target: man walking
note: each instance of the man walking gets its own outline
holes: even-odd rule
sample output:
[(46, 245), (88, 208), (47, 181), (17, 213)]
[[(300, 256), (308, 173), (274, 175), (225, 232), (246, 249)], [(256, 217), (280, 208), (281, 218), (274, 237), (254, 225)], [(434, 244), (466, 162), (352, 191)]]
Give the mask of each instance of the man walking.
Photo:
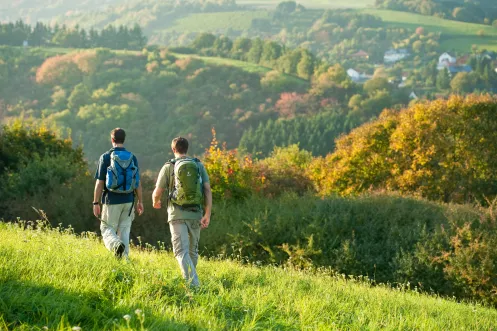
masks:
[[(196, 269), (198, 258), (198, 246), (201, 228), (207, 228), (210, 222), (212, 203), (212, 194), (208, 175), (202, 163), (198, 159), (187, 157), (188, 145), (187, 139), (179, 137), (172, 140), (171, 147), (175, 158), (164, 165), (160, 172), (153, 195), (153, 208), (161, 209), (161, 196), (166, 191), (167, 202), (168, 220), (172, 239), (173, 251), (178, 262), (183, 276), (188, 285), (195, 287), (200, 286)], [(203, 204), (205, 211), (201, 209)]]
[[(124, 129), (118, 128), (111, 131), (111, 140), (113, 148), (101, 155), (95, 176), (96, 181), (94, 193), (93, 208), (93, 212), (96, 217), (101, 219), (101, 223), (100, 228), (105, 246), (110, 251), (118, 257), (129, 256), (129, 236), (132, 222), (135, 215), (134, 205), (136, 192), (137, 201), (136, 208), (140, 216), (143, 213), (142, 192), (138, 162), (135, 156), (123, 147), (126, 135)], [(101, 211), (100, 205), (100, 201), (103, 206)]]

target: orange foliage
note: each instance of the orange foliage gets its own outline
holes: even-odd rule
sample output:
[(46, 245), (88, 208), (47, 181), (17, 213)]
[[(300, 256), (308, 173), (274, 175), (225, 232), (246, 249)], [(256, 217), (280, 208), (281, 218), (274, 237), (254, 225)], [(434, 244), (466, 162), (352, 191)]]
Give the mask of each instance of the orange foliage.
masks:
[[(64, 85), (73, 83), (81, 79), (82, 72), (75, 61), (75, 55), (71, 54), (66, 55), (58, 55), (47, 59), (38, 69), (36, 73), (36, 82), (40, 84), (53, 85)], [(82, 63), (85, 62), (81, 59), (77, 59)]]

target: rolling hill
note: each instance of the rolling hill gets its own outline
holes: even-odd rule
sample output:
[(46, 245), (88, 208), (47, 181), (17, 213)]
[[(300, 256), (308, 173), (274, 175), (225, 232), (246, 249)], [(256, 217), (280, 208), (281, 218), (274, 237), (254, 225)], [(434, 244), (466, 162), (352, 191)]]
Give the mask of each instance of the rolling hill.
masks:
[(441, 46), (449, 50), (455, 50), (465, 52), (469, 51), (473, 45), (477, 45), (480, 49), (497, 50), (497, 29), (491, 26), (479, 24), (460, 22), (444, 19), (432, 16), (428, 16), (412, 13), (388, 10), (364, 9), (361, 12), (377, 16), (381, 18), (388, 26), (393, 27), (407, 28), (414, 30), (418, 27), (422, 27), (429, 32), (442, 32)]

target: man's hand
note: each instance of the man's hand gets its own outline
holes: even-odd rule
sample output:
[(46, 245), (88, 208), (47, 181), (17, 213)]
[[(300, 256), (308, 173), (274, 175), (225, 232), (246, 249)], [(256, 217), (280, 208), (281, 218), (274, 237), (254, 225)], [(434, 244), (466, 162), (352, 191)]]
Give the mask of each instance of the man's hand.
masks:
[(153, 208), (157, 209), (161, 209), (162, 205), (161, 207), (161, 200), (157, 200), (159, 201), (154, 201), (153, 206)]
[(201, 228), (204, 229), (208, 227), (210, 222), (210, 217), (206, 215), (204, 216), (203, 216), (200, 222), (201, 224)]
[(93, 205), (93, 213), (95, 217), (100, 218), (101, 211), (101, 207), (98, 203), (97, 205)]
[(138, 202), (137, 205), (136, 210), (137, 208), (138, 215), (141, 216), (143, 214), (144, 210), (143, 204), (142, 202)]

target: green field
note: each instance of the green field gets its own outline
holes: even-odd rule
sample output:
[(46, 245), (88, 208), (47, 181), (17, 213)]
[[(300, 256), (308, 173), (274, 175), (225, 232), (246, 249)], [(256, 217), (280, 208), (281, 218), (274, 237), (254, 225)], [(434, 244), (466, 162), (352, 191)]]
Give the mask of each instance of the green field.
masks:
[[(342, 0), (303, 0), (297, 2), (307, 8), (358, 8), (373, 7), (375, 2), (374, 0), (356, 0), (352, 1)], [(237, 4), (251, 6), (269, 8), (274, 8), (282, 1), (278, 0), (236, 0)]]
[(255, 11), (243, 11), (227, 12), (191, 14), (186, 17), (175, 20), (173, 24), (165, 29), (161, 29), (158, 31), (175, 31), (184, 33), (185, 32), (215, 32), (219, 30), (233, 29), (239, 31), (248, 30), (251, 26), (252, 19), (257, 18), (269, 18), (269, 11), (261, 10)]
[[(272, 267), (257, 267), (243, 266), (236, 262), (200, 260), (198, 268), (202, 284), (200, 290), (192, 291), (184, 287), (175, 259), (170, 252), (144, 251), (133, 248), (130, 262), (116, 260), (93, 234), (80, 237), (57, 230), (23, 230), (17, 226), (0, 223), (0, 329), (40, 330), (46, 325), (49, 329), (68, 330), (77, 325), (84, 330), (125, 330), (145, 328), (149, 330), (314, 330), (375, 329), (398, 330), (489, 330), (496, 326), (497, 310), (470, 304), (462, 304), (416, 293), (389, 289), (381, 286), (375, 287), (358, 280), (345, 280), (324, 271), (315, 275)], [(130, 316), (129, 323), (124, 318), (125, 314)]]
[[(191, 56), (200, 59), (206, 63), (221, 66), (227, 66), (239, 68), (247, 72), (262, 74), (266, 73), (274, 69), (262, 66), (253, 63), (236, 60), (224, 58), (215, 57), (195, 56)], [(309, 82), (299, 77), (287, 74), (283, 74), (286, 78), (291, 80), (298, 84), (309, 85)], [(173, 54), (178, 57), (187, 57), (192, 55)]]
[[(468, 52), (471, 50), (472, 45), (476, 45), (481, 49), (485, 48), (491, 50), (497, 50), (497, 29), (492, 26), (454, 21), (431, 16), (427, 16), (411, 13), (387, 10), (363, 9), (361, 12), (375, 15), (381, 18), (386, 22), (388, 26), (408, 28), (414, 30), (418, 27), (422, 27), (429, 32), (442, 32), (441, 46), (448, 51), (453, 50)], [(483, 31), (484, 36), (478, 36), (479, 31)]]

